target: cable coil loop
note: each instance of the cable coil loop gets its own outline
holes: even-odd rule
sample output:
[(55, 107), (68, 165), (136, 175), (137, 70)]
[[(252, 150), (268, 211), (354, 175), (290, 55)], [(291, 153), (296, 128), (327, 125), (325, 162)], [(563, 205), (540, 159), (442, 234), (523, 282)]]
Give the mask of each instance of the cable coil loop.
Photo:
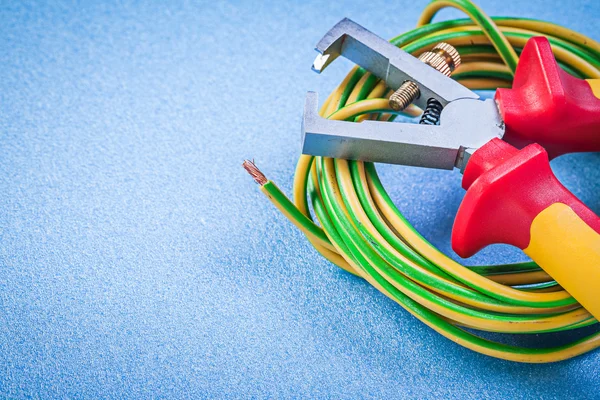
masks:
[[(486, 266), (463, 266), (442, 253), (426, 240), (402, 215), (382, 185), (373, 164), (346, 160), (302, 155), (295, 169), (293, 203), (254, 167), (246, 165), (260, 180), (261, 189), (269, 198), (305, 235), (318, 252), (337, 266), (364, 279), (430, 327), (460, 345), (493, 357), (522, 362), (541, 363), (567, 359), (600, 347), (600, 331), (555, 348), (518, 347), (488, 340), (473, 332), (478, 331), (513, 334), (559, 332), (597, 324), (596, 320), (533, 262)], [(510, 87), (520, 51), (530, 37), (542, 35), (548, 37), (559, 64), (569, 73), (580, 78), (600, 78), (600, 43), (561, 26), (539, 20), (512, 18), (490, 18), (468, 0), (434, 0), (424, 10), (417, 28), (392, 39), (391, 43), (416, 56), (445, 41), (458, 49), (463, 63), (451, 76), (472, 90), (493, 90), (499, 87)], [(367, 119), (391, 121), (398, 115), (418, 116), (421, 112), (412, 105), (402, 112), (393, 111), (388, 102), (392, 93), (382, 81), (356, 66), (326, 100), (320, 112), (322, 116), (332, 119), (361, 121)], [(454, 7), (464, 12), (470, 18), (431, 23), (435, 14), (444, 7)], [(430, 112), (425, 121), (434, 122), (434, 114)], [(309, 201), (314, 213), (310, 213)]]

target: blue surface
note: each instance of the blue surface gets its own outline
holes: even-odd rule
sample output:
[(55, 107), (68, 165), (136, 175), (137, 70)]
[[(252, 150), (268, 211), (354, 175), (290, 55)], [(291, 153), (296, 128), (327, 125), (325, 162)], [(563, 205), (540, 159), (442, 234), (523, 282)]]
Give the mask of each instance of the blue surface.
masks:
[[(309, 2), (175, 2), (167, 5), (121, 2), (26, 4), (3, 0), (0, 15), (0, 397), (141, 397), (289, 397), (332, 398), (397, 397), (530, 398), (599, 397), (600, 352), (552, 365), (521, 365), (477, 355), (439, 336), (367, 284), (326, 263), (293, 227), (266, 201), (239, 164), (250, 157), (289, 194), (299, 146), (300, 115), (306, 90), (318, 90), (323, 98), (350, 66), (340, 59), (322, 77), (310, 72), (316, 40), (345, 15), (387, 38), (412, 28), (426, 1)], [(425, 236), (448, 254), (451, 223), (463, 194), (458, 173), (382, 166), (382, 177), (399, 207)], [(490, 15), (535, 17), (561, 23), (597, 39), (598, 1), (565, 2), (542, 0), (479, 1)], [(565, 156), (553, 163), (558, 176), (598, 213), (599, 154)], [(469, 262), (495, 262), (524, 259), (518, 251), (495, 245)], [(530, 335), (519, 342), (529, 344), (543, 340)], [(461, 15), (444, 11), (438, 19)], [(543, 339), (548, 345), (562, 338)]]

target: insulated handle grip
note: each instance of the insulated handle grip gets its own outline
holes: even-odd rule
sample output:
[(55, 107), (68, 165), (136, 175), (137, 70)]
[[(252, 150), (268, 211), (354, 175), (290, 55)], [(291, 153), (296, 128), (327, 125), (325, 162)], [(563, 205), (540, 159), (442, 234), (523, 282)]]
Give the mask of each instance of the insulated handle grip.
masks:
[(519, 148), (532, 143), (537, 143), (543, 146), (552, 158), (569, 152), (579, 152), (600, 151), (600, 85), (597, 80), (585, 80), (576, 78), (563, 70), (555, 59), (549, 41), (543, 36), (529, 39), (522, 52), (511, 89), (498, 89), (495, 97), (506, 126), (504, 140)]
[(596, 98), (600, 99), (600, 79), (588, 79), (585, 81), (589, 84), (592, 91), (592, 92)]
[(452, 247), (462, 257), (469, 257), (487, 245), (498, 243), (510, 244), (519, 247), (535, 261), (600, 321), (600, 218), (588, 208), (557, 180), (550, 168), (548, 154), (540, 145), (533, 144), (519, 150), (499, 139), (494, 139), (483, 146), (472, 155), (466, 167), (463, 179), (463, 186), (467, 192), (457, 214), (452, 233)]
[(530, 243), (523, 251), (550, 275), (581, 304), (593, 315), (600, 320), (600, 235), (588, 225), (567, 205), (560, 203), (554, 203), (535, 217), (530, 229)]

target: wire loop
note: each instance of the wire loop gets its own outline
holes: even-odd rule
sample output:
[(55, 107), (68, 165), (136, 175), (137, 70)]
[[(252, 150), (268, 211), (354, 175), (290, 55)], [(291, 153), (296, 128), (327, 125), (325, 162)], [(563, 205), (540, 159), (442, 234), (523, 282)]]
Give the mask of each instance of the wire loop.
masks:
[[(531, 348), (517, 347), (487, 340), (467, 330), (509, 333), (539, 333), (565, 331), (596, 324), (596, 320), (533, 262), (503, 265), (467, 267), (459, 264), (439, 251), (414, 229), (394, 204), (381, 183), (374, 164), (302, 155), (298, 161), (294, 181), (294, 203), (287, 199), (271, 181), (262, 190), (307, 236), (318, 251), (336, 265), (363, 278), (426, 324), (444, 336), (472, 350), (498, 358), (522, 362), (553, 362), (573, 357), (600, 346), (600, 332), (556, 348)], [(393, 44), (415, 55), (427, 50), (442, 41), (456, 46), (464, 62), (452, 76), (470, 89), (492, 89), (510, 86), (522, 47), (530, 37), (542, 35), (549, 38), (558, 61), (569, 73), (582, 78), (600, 78), (600, 44), (571, 30), (543, 21), (513, 18), (490, 18), (468, 0), (434, 0), (425, 9), (416, 28), (391, 40)], [(360, 121), (366, 119), (390, 121), (397, 115), (389, 106), (388, 99), (392, 92), (380, 80), (356, 66), (324, 102), (320, 114), (331, 119)], [(459, 8), (471, 18), (431, 23), (434, 15), (444, 7)], [(415, 117), (421, 111), (412, 106), (402, 113)], [(309, 212), (309, 200), (316, 215)]]

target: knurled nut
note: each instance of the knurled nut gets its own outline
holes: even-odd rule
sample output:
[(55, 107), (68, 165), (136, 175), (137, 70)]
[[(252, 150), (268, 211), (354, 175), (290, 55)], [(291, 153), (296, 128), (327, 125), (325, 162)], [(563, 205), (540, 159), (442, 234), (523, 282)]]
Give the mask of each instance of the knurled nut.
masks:
[(461, 59), (460, 55), (454, 46), (444, 42), (440, 42), (431, 50), (435, 52), (440, 50), (446, 53), (447, 57), (452, 61), (453, 67), (451, 67), (453, 71), (461, 65)]
[(436, 45), (432, 50), (425, 52), (419, 56), (419, 60), (429, 65), (445, 75), (450, 76), (453, 71), (461, 64), (461, 59), (457, 50), (451, 45), (442, 42)]
[(432, 52), (426, 52), (421, 55), (418, 59), (426, 64), (434, 68), (446, 76), (450, 76), (452, 71), (451, 71), (450, 67), (443, 56)]
[[(440, 42), (429, 51), (423, 53), (419, 56), (419, 60), (434, 68), (445, 75), (450, 76), (453, 71), (460, 65), (461, 61), (458, 51), (452, 46), (446, 43)], [(390, 96), (389, 101), (390, 107), (397, 111), (402, 111), (416, 99), (420, 96), (420, 90), (417, 84), (411, 81), (406, 81)]]

